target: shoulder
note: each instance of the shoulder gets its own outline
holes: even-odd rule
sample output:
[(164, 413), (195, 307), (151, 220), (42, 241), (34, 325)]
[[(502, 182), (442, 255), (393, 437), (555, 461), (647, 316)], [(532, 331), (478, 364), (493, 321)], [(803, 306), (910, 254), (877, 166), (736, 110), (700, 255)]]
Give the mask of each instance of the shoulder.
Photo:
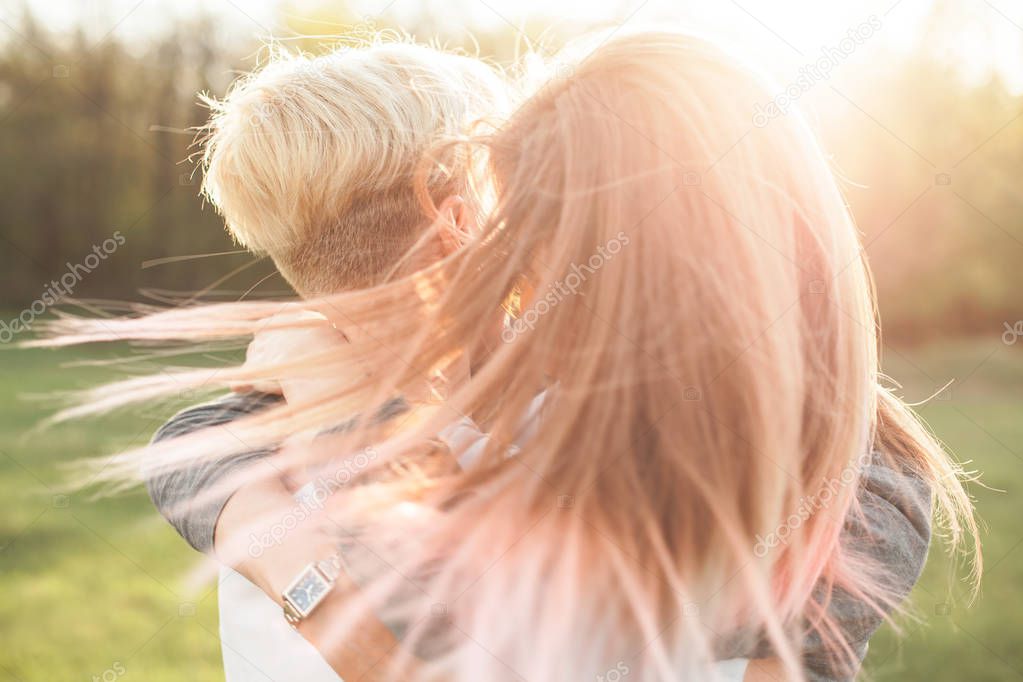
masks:
[(152, 440), (156, 442), (188, 434), (203, 428), (225, 424), (281, 403), (284, 398), (275, 394), (251, 392), (242, 394), (230, 393), (216, 400), (184, 409), (176, 414), (156, 431)]
[[(853, 556), (858, 556), (881, 571), (880, 578), (892, 595), (904, 599), (919, 578), (927, 557), (931, 535), (931, 487), (920, 473), (876, 451), (862, 473), (856, 503), (846, 518), (842, 536), (843, 548)], [(868, 634), (880, 623), (869, 622)]]
[(893, 529), (875, 526), (893, 523), (905, 534), (918, 536), (928, 543), (931, 533), (932, 489), (922, 475), (910, 466), (900, 464), (876, 450), (862, 472), (858, 499), (864, 516), (863, 529), (873, 536), (879, 537)]

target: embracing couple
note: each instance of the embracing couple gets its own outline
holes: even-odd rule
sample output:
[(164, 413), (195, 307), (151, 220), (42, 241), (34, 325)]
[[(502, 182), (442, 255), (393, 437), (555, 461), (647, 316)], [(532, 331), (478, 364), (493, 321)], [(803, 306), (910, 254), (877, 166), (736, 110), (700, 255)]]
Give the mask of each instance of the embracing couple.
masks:
[(378, 42), (313, 58), (280, 55), (215, 102), (205, 141), (204, 188), (239, 243), (272, 259), (303, 300), (202, 305), (118, 319), (61, 321), (54, 343), (131, 339), (198, 343), (252, 338), (244, 364), (137, 378), (96, 391), (84, 412), (209, 386), (224, 386), (228, 396), (177, 414), (147, 448), (118, 456), (103, 477), (143, 475), (157, 507), (191, 545), (221, 562), (221, 630), (227, 680), (695, 680), (845, 680), (856, 676), (872, 634), (900, 605), (919, 576), (929, 545), (932, 504), (939, 507), (956, 543), (973, 525), (957, 467), (904, 405), (879, 383), (874, 300), (854, 224), (827, 161), (805, 122), (794, 113), (757, 129), (749, 122), (754, 105), (772, 94), (761, 78), (713, 44), (687, 34), (648, 32), (588, 42), (570, 51), (547, 81), (515, 84), (479, 60), (405, 42)]

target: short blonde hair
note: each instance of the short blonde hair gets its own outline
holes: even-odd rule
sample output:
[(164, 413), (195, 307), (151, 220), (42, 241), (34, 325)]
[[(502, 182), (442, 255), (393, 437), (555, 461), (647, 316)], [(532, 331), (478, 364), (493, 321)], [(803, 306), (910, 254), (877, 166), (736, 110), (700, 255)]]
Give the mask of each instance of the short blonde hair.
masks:
[[(298, 292), (308, 296), (379, 283), (415, 242), (427, 218), (415, 191), (415, 176), (426, 153), (439, 138), (458, 135), (477, 121), (505, 114), (509, 106), (506, 85), (496, 71), (478, 59), (407, 42), (376, 39), (361, 48), (341, 48), (317, 58), (276, 49), (267, 65), (235, 82), (223, 100), (203, 98), (213, 112), (202, 139), (203, 192), (224, 216), (229, 230), (238, 242), (255, 252), (269, 255)], [(466, 181), (464, 163), (437, 164), (425, 183), (432, 196), (458, 192)]]

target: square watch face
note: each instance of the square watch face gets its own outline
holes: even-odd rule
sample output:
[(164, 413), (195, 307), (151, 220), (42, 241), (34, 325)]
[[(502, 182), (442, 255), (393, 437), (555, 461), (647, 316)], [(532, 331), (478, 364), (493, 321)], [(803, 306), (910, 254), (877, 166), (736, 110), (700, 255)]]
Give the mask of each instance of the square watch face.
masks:
[(329, 590), (330, 585), (319, 572), (310, 566), (299, 576), (286, 593), (289, 600), (304, 617), (309, 614), (312, 610), (323, 598)]

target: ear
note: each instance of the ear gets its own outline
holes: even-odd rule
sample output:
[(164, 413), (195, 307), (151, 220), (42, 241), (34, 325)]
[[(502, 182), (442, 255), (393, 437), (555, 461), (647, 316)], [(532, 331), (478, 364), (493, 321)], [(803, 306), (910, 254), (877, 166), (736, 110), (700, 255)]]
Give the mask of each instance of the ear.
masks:
[(461, 247), (468, 235), (475, 227), (475, 214), (460, 195), (452, 195), (443, 200), (438, 208), (438, 218), (436, 223), (438, 227), (438, 235), (443, 253), (446, 256)]

